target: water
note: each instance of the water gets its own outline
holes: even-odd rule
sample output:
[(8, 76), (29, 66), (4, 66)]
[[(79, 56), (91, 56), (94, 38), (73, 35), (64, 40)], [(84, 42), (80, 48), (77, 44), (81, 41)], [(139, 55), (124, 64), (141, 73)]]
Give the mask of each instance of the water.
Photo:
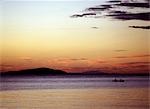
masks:
[(111, 81), (115, 78), (113, 77), (80, 77), (62, 76), (49, 76), (51, 77), (44, 76), (46, 77), (42, 76), (44, 77), (13, 77), (1, 78), (1, 85), (0, 90), (16, 90), (33, 89), (70, 89), (87, 88), (99, 88), (104, 87), (111, 88), (115, 87), (118, 88), (139, 87), (148, 87), (149, 79), (148, 77), (120, 77), (126, 81), (124, 82), (113, 82)]
[(126, 81), (124, 82), (113, 82), (111, 81), (115, 78), (111, 77), (81, 77), (61, 76), (53, 76), (49, 77), (13, 77), (1, 78), (0, 104), (0, 109), (61, 109), (116, 109), (149, 109), (149, 88), (148, 84), (149, 82), (149, 78), (147, 77), (120, 77)]

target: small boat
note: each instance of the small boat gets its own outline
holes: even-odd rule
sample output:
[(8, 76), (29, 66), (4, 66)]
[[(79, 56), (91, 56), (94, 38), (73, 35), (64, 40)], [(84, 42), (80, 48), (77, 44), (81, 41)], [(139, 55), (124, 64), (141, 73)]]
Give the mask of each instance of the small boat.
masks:
[(126, 81), (122, 79), (118, 79), (114, 78), (116, 79), (112, 80), (112, 82), (124, 82)]
[(117, 71), (115, 74), (115, 79), (112, 80), (112, 82), (125, 82), (125, 80), (121, 79), (116, 79), (117, 77), (116, 73), (117, 75)]

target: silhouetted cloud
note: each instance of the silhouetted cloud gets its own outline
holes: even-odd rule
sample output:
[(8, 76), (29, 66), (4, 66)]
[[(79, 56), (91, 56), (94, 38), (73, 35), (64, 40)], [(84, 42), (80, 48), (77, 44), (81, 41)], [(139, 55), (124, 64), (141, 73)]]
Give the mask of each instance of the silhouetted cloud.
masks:
[(111, 5), (99, 5), (99, 6), (87, 8), (86, 10), (89, 11), (102, 11), (110, 9), (108, 8), (112, 8), (112, 6)]
[(109, 15), (106, 16), (113, 17), (114, 19), (125, 20), (140, 20), (149, 21), (150, 19), (149, 15), (150, 17), (150, 13), (149, 12), (141, 13), (126, 13), (128, 12), (122, 13), (118, 13), (118, 10), (116, 14), (116, 11), (112, 11), (112, 13), (111, 11)]
[(88, 16), (95, 16), (97, 14), (95, 13), (86, 13), (82, 14), (75, 14), (69, 17), (75, 18)]
[(89, 11), (103, 11), (107, 9), (108, 8), (102, 7), (93, 7), (86, 9)]
[(128, 26), (131, 28), (137, 28), (146, 29), (150, 29), (150, 26)]
[(94, 29), (99, 29), (99, 27), (90, 27)]
[(118, 4), (113, 4), (119, 6), (134, 7), (147, 8), (149, 8), (149, 3), (137, 3), (139, 2), (135, 3), (130, 2), (132, 3), (122, 3), (122, 2)]
[[(123, 21), (132, 20), (136, 20), (149, 21), (150, 19), (150, 12), (146, 11), (143, 10), (148, 9), (149, 9), (149, 0), (145, 0), (137, 1), (132, 0), (129, 2), (125, 1), (127, 2), (120, 0), (111, 0), (107, 1), (107, 4), (104, 4), (91, 7), (85, 9), (83, 12), (91, 12), (93, 13), (81, 14), (75, 14), (70, 17), (74, 17), (75, 18), (80, 17), (92, 15), (91, 17), (96, 18), (107, 17), (111, 17), (111, 18)], [(150, 28), (149, 26), (128, 26), (132, 28), (137, 28), (148, 29)], [(137, 9), (139, 10), (141, 7), (141, 11), (134, 11)], [(132, 12), (131, 10), (132, 7)], [(125, 11), (122, 11), (123, 10)]]
[(109, 14), (112, 15), (110, 14), (114, 15), (127, 14), (127, 12), (125, 11), (110, 11)]
[(120, 3), (122, 1), (120, 0), (111, 0), (106, 2), (110, 3)]

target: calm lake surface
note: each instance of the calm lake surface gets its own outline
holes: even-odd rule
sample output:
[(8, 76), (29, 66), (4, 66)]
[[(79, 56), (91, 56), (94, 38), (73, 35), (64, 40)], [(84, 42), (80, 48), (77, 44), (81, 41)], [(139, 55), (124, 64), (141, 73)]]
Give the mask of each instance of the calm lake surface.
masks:
[(52, 76), (50, 77), (31, 77), (33, 78), (25, 77), (1, 78), (1, 87), (0, 96), (1, 100), (0, 105), (0, 109), (149, 109), (149, 78), (147, 77), (120, 77), (126, 81), (124, 82), (112, 82), (113, 77), (76, 77), (56, 76)]
[(14, 90), (37, 89), (69, 89), (94, 88), (131, 88), (136, 87), (134, 88), (141, 87), (146, 87), (147, 89), (149, 82), (149, 78), (147, 77), (118, 77), (118, 79), (123, 79), (126, 81), (124, 82), (113, 82), (111, 81), (115, 78), (113, 77), (108, 77), (86, 76), (49, 76), (38, 77), (34, 76), (35, 77), (9, 77), (1, 78), (1, 85), (0, 90)]

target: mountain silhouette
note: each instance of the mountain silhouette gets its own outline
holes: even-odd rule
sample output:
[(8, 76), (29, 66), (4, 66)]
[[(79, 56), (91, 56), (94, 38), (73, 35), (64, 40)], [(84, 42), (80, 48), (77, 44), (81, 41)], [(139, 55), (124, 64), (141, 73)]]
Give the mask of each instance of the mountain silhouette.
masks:
[(41, 76), (56, 75), (62, 75), (67, 74), (67, 72), (60, 70), (56, 70), (48, 68), (36, 68), (32, 69), (29, 69), (17, 71), (10, 71), (1, 73), (1, 76)]
[(100, 71), (94, 70), (96, 71), (87, 71), (80, 73), (68, 73), (64, 71), (60, 70), (47, 68), (41, 67), (41, 68), (25, 69), (26, 70), (15, 71), (1, 72), (0, 75), (1, 77), (10, 76), (8, 77), (19, 76), (32, 76), (30, 77), (35, 76), (51, 76), (55, 75), (53, 76), (63, 75), (71, 77), (74, 76), (81, 76), (79, 77), (84, 76), (82, 77), (87, 76), (91, 76), (89, 77), (94, 76), (149, 76), (149, 73), (136, 73), (132, 74), (132, 73), (130, 74), (126, 73), (128, 74), (124, 73), (111, 73)]

